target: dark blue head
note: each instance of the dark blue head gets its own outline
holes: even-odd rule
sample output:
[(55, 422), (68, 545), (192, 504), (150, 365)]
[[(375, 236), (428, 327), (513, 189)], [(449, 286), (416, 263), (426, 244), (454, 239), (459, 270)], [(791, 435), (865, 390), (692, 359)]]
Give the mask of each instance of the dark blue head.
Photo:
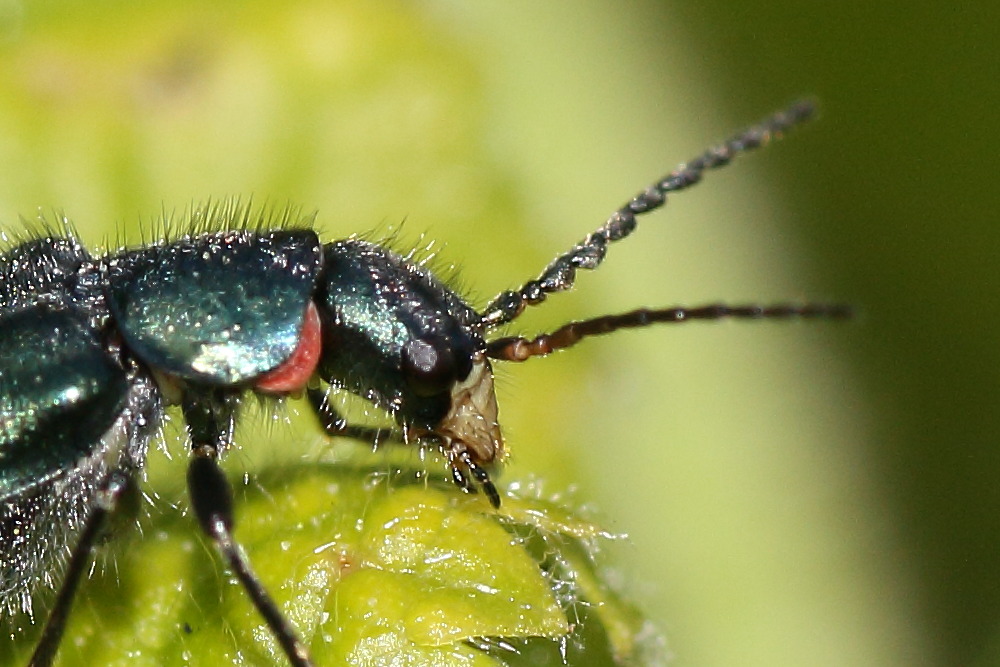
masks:
[(324, 249), (324, 267), (316, 297), (322, 322), (323, 342), (319, 373), (328, 382), (364, 397), (390, 412), (412, 437), (436, 436), (449, 452), (456, 448), (470, 453), (477, 463), (490, 463), (503, 454), (492, 371), (485, 354), (482, 320), (461, 298), (421, 266), (379, 245), (355, 239), (327, 244)]

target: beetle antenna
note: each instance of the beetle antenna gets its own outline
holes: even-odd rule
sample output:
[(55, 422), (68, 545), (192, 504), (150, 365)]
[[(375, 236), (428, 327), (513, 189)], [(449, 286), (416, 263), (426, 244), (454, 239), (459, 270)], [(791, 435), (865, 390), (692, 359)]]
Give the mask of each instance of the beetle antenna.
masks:
[(582, 321), (571, 322), (548, 334), (542, 334), (532, 339), (521, 337), (504, 337), (487, 342), (486, 355), (497, 360), (520, 362), (536, 356), (544, 356), (556, 350), (571, 347), (585, 338), (610, 333), (620, 329), (643, 327), (658, 323), (682, 323), (697, 320), (744, 319), (776, 319), (809, 318), (841, 319), (851, 317), (851, 308), (844, 305), (808, 304), (802, 305), (785, 304), (769, 306), (750, 305), (738, 306), (716, 304), (694, 308), (678, 307), (662, 309), (640, 309), (622, 314), (604, 316)]
[(610, 243), (625, 238), (636, 228), (636, 216), (658, 209), (667, 202), (667, 193), (685, 189), (699, 182), (704, 171), (727, 165), (736, 155), (765, 145), (791, 128), (809, 119), (815, 113), (815, 105), (810, 101), (798, 101), (718, 145), (707, 150), (700, 156), (680, 166), (658, 181), (652, 184), (611, 215), (607, 221), (568, 252), (552, 261), (537, 279), (527, 282), (517, 291), (505, 291), (498, 295), (481, 314), (482, 323), (488, 329), (510, 322), (520, 315), (527, 306), (542, 303), (548, 294), (571, 289), (574, 284), (577, 269), (594, 270), (602, 263)]

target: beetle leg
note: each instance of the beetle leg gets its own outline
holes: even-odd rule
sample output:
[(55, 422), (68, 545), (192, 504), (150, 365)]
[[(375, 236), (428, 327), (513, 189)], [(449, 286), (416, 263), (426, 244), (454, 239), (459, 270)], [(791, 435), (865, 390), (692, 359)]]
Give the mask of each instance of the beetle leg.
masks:
[(307, 649), (252, 569), (246, 556), (234, 537), (233, 493), (229, 483), (218, 464), (219, 452), (230, 444), (238, 395), (228, 390), (190, 388), (184, 398), (183, 409), (192, 441), (193, 453), (188, 470), (188, 487), (193, 509), (203, 531), (213, 542), (221, 555), (236, 576), (279, 643), (293, 667), (311, 667), (312, 663)]
[(122, 496), (131, 488), (132, 480), (124, 471), (116, 470), (111, 473), (103, 487), (98, 491), (93, 508), (85, 523), (79, 541), (73, 549), (65, 575), (54, 604), (48, 616), (42, 634), (29, 663), (29, 667), (49, 667), (53, 662), (59, 646), (79, 583), (90, 563), (93, 550), (109, 516), (115, 511)]
[(320, 389), (310, 388), (307, 391), (307, 397), (319, 421), (321, 426), (328, 435), (350, 438), (371, 444), (376, 446), (383, 442), (406, 443), (397, 429), (371, 427), (348, 424), (346, 419), (337, 412), (328, 399), (327, 393)]

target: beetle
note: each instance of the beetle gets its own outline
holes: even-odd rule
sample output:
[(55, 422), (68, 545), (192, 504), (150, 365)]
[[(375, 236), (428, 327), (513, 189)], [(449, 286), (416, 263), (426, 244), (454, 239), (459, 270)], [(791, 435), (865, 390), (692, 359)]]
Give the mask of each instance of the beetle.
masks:
[(330, 391), (347, 391), (365, 398), (396, 420), (395, 441), (436, 445), (446, 458), (454, 481), (468, 493), (481, 489), (495, 508), (502, 502), (489, 470), (506, 456), (493, 381), (493, 362), (522, 362), (618, 329), (705, 319), (738, 318), (843, 317), (849, 313), (844, 306), (817, 304), (646, 309), (574, 322), (533, 338), (490, 335), (551, 295), (573, 287), (577, 271), (597, 269), (610, 245), (635, 231), (637, 217), (664, 206), (668, 194), (697, 184), (705, 171), (726, 165), (734, 156), (763, 145), (814, 114), (811, 102), (797, 102), (668, 173), (611, 215), (606, 222), (518, 289), (503, 292), (478, 311), (426, 268), (380, 244), (354, 237), (323, 243), (308, 225), (258, 223), (249, 208), (226, 202), (194, 211), (192, 226), (221, 225), (222, 231), (194, 231), (174, 239), (93, 257), (70, 233), (45, 232), (10, 248), (0, 258), (0, 611), (32, 611), (33, 598), (46, 587), (58, 590), (30, 665), (42, 667), (54, 660), (78, 584), (88, 568), (97, 539), (126, 492), (133, 488), (166, 404), (180, 404), (191, 447), (187, 484), (196, 520), (230, 567), (294, 666), (312, 665), (306, 648), (260, 582), (235, 539), (232, 490), (218, 462), (230, 447), (242, 399), (250, 392), (280, 396), (305, 393), (325, 432), (369, 441), (381, 438), (381, 429), (346, 423), (328, 401)]

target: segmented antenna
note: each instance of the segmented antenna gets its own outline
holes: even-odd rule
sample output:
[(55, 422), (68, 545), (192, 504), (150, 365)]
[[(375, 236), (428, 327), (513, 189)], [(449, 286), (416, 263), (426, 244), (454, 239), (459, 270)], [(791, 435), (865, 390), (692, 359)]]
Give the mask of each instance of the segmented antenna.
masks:
[(764, 145), (779, 137), (790, 128), (807, 120), (814, 114), (815, 106), (811, 101), (799, 101), (705, 152), (688, 163), (679, 166), (662, 179), (651, 185), (618, 210), (601, 226), (568, 252), (552, 261), (538, 278), (527, 283), (517, 291), (503, 291), (481, 314), (483, 326), (490, 328), (510, 322), (520, 315), (527, 306), (542, 303), (548, 294), (573, 288), (577, 269), (593, 270), (601, 264), (610, 243), (625, 238), (636, 228), (636, 216), (656, 210), (667, 202), (667, 193), (683, 190), (699, 182), (704, 171), (726, 165), (737, 155)]
[(852, 311), (849, 306), (834, 304), (795, 304), (728, 306), (723, 303), (692, 308), (678, 307), (659, 309), (640, 309), (617, 315), (608, 315), (582, 321), (571, 322), (550, 333), (539, 335), (532, 339), (518, 336), (500, 338), (487, 342), (486, 353), (489, 357), (506, 361), (522, 362), (532, 357), (546, 355), (556, 350), (571, 347), (585, 338), (610, 333), (620, 329), (643, 327), (659, 323), (680, 323), (699, 320), (740, 319), (768, 319), (817, 318), (838, 319), (851, 317)]

